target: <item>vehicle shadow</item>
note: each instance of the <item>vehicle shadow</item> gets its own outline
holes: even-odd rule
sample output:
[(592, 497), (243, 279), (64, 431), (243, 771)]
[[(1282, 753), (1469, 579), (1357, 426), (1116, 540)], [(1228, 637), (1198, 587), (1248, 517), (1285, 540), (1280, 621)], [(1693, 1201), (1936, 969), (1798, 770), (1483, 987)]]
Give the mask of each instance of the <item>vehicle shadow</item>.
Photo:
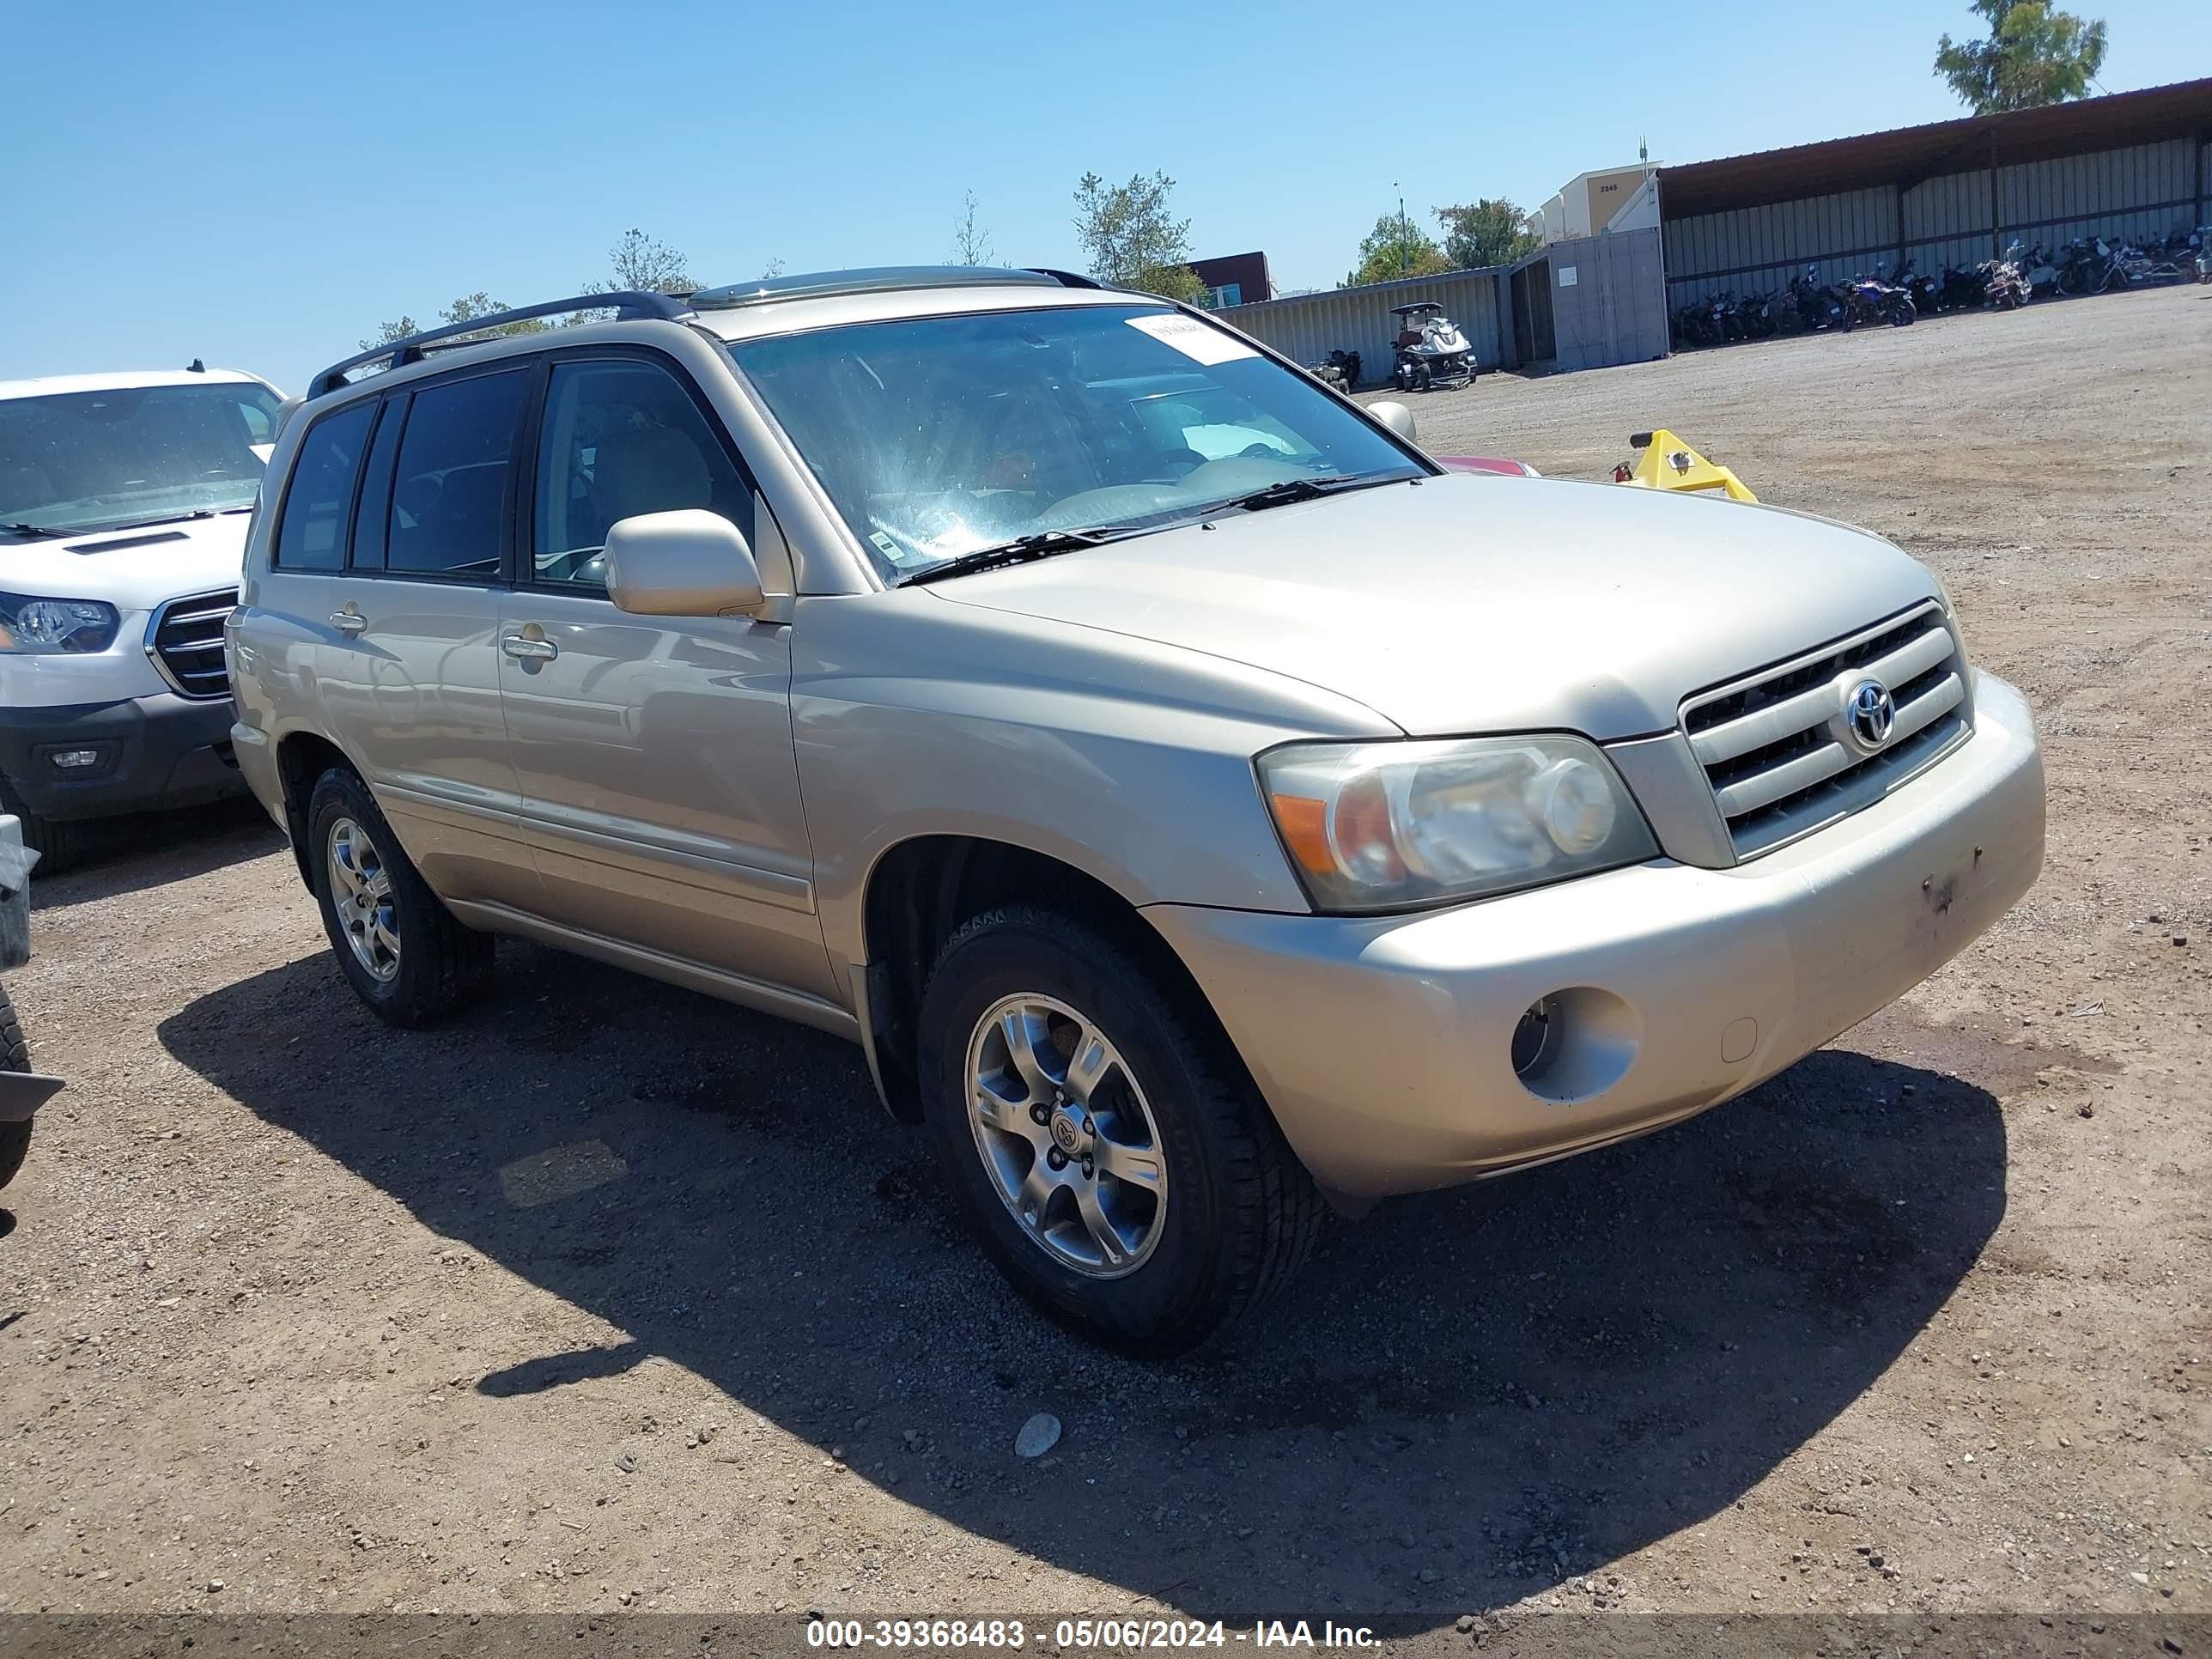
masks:
[[(391, 1194), (426, 1224), (626, 1332), (612, 1346), (544, 1355), (477, 1382), (493, 1402), (619, 1371), (664, 1355), (910, 1504), (1056, 1565), (1210, 1618), (1338, 1608), (1413, 1629), (1510, 1601), (1594, 1569), (1731, 1504), (1853, 1402), (1899, 1357), (1972, 1266), (2004, 1214), (2005, 1133), (1992, 1094), (1962, 1079), (1851, 1051), (1826, 1050), (1737, 1103), (1661, 1135), (1462, 1192), (1401, 1201), (1340, 1230), (1282, 1305), (1223, 1356), (1155, 1367), (1120, 1360), (1048, 1326), (1016, 1301), (959, 1231), (917, 1134), (890, 1124), (873, 1100), (858, 1052), (833, 1039), (552, 952), (505, 945), (495, 1000), (439, 1033), (391, 1033), (360, 1010), (319, 956), (211, 992), (161, 1025), (167, 1049), (246, 1106)], [(1066, 1429), (1049, 1465), (1013, 1457), (1014, 1431), (1035, 1410), (1055, 1412)], [(1926, 1035), (1893, 1014), (1854, 1033), (1856, 1043), (1911, 1051)]]
[(85, 826), (85, 844), (79, 863), (52, 876), (34, 866), (31, 886), (33, 911), (54, 909), (187, 880), (227, 865), (276, 850), (286, 844), (264, 811), (252, 799), (243, 798), (94, 822)]

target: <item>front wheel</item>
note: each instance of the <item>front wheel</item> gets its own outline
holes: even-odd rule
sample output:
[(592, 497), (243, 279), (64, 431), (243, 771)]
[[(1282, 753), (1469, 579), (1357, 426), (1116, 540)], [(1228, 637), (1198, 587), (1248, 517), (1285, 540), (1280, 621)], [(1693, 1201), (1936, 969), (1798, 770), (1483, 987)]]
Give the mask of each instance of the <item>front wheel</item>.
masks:
[(314, 892), (334, 954), (356, 993), (381, 1019), (407, 1028), (433, 1023), (480, 994), (490, 981), (494, 946), (491, 936), (465, 927), (445, 907), (416, 871), (364, 783), (351, 771), (333, 767), (316, 784), (309, 802), (309, 864)]
[(1322, 1202), (1230, 1045), (1187, 989), (1165, 981), (1121, 946), (1082, 923), (1046, 909), (1012, 906), (976, 916), (957, 931), (940, 955), (923, 1000), (921, 1045), (930, 1136), (960, 1206), (994, 1261), (1019, 1292), (1051, 1315), (1117, 1348), (1152, 1356), (1184, 1352), (1236, 1323), (1287, 1280), (1309, 1252), (1322, 1221)]
[(15, 815), (21, 822), (24, 845), (41, 854), (37, 872), (48, 876), (62, 873), (78, 861), (83, 845), (83, 825), (71, 821), (57, 821), (26, 809), (13, 786), (0, 780), (0, 810)]
[[(3, 988), (0, 990), (0, 1070), (27, 1073), (32, 1069), (28, 1048), (13, 1006)], [(0, 1188), (4, 1188), (18, 1173), (27, 1156), (33, 1132), (33, 1121), (27, 1120), (21, 1122), (0, 1124)]]

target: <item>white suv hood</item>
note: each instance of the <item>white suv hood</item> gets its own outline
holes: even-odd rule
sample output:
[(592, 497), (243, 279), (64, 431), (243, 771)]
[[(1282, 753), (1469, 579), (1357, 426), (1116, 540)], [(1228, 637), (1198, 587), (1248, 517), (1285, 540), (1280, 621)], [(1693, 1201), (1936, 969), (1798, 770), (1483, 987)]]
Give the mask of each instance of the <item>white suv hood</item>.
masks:
[(125, 613), (152, 611), (173, 598), (239, 586), (249, 511), (239, 511), (130, 529), (88, 532), (59, 539), (20, 540), (0, 532), (0, 591), (25, 596), (104, 600)]
[(1841, 636), (1937, 593), (1933, 574), (1892, 544), (1865, 532), (1792, 513), (1619, 485), (1457, 475), (1243, 515), (931, 586), (943, 599), (1172, 643), (1322, 686), (1358, 700), (1414, 735), (1565, 728), (1606, 740), (1672, 730), (1684, 696)]

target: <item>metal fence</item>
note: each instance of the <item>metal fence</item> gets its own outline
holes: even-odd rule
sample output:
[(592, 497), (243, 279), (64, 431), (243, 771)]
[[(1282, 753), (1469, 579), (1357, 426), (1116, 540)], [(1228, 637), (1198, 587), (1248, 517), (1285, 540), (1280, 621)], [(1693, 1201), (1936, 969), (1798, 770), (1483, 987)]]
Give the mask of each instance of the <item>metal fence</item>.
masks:
[(1500, 294), (1502, 267), (1489, 267), (1253, 303), (1221, 310), (1214, 315), (1292, 359), (1307, 365), (1322, 362), (1334, 348), (1360, 353), (1364, 383), (1379, 383), (1389, 377), (1399, 322), (1390, 315), (1390, 307), (1421, 301), (1436, 301), (1463, 330), (1483, 370), (1495, 369), (1510, 362)]
[(1809, 264), (1827, 283), (1880, 269), (1887, 273), (1904, 256), (1926, 274), (1985, 259), (2013, 240), (2055, 247), (2079, 235), (2127, 240), (2163, 237), (2176, 228), (2194, 227), (2212, 187), (2212, 155), (2193, 137), (1945, 175), (1904, 189), (1882, 186), (1682, 218), (1663, 226), (1669, 309), (1720, 291), (1761, 291), (1778, 288)]

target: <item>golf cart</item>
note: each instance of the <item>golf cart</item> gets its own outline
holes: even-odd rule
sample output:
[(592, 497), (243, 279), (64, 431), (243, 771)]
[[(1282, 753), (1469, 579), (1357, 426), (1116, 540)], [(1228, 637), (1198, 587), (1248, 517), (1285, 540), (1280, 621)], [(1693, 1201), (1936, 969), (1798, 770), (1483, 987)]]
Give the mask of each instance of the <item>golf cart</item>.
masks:
[(1472, 385), (1476, 372), (1473, 349), (1457, 325), (1444, 315), (1441, 304), (1425, 301), (1392, 307), (1390, 313), (1400, 320), (1391, 380), (1400, 390), (1426, 392), (1434, 388)]

